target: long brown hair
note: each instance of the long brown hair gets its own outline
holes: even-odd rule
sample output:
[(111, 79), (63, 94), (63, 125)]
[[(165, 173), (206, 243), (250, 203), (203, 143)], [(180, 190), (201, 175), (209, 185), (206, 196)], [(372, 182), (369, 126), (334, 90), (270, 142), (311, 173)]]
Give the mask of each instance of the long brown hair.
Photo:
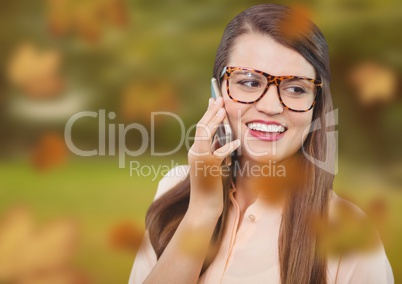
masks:
[[(313, 112), (313, 121), (318, 121), (323, 126), (309, 133), (303, 145), (304, 154), (317, 160), (329, 162), (333, 161), (335, 152), (333, 140), (327, 139), (326, 128), (332, 109), (332, 101), (329, 86), (330, 76), (328, 47), (324, 38), (317, 26), (301, 14), (285, 6), (272, 4), (256, 5), (239, 14), (229, 23), (225, 30), (217, 51), (213, 72), (214, 78), (219, 78), (221, 72), (228, 62), (236, 39), (241, 35), (246, 34), (257, 33), (268, 35), (281, 44), (298, 52), (314, 67), (317, 79), (322, 80), (323, 86), (317, 97)], [(328, 205), (328, 192), (332, 187), (334, 175), (330, 171), (321, 169), (306, 159), (304, 155), (301, 155), (301, 171), (305, 181), (298, 189), (293, 191), (284, 209), (278, 243), (279, 249), (280, 275), (282, 283), (326, 283), (326, 260), (320, 252), (318, 242), (319, 236), (313, 229), (317, 220), (325, 221), (327, 217)], [(150, 240), (158, 258), (160, 257), (169, 242), (187, 210), (189, 201), (190, 189), (189, 176), (185, 180), (177, 185), (158, 199), (154, 201), (147, 212), (146, 221), (146, 226), (149, 231)], [(219, 248), (226, 223), (229, 205), (229, 190), (224, 190), (224, 210), (216, 226), (211, 243), (215, 248)], [(217, 250), (213, 250), (212, 257), (206, 259), (201, 273), (204, 272), (213, 259)], [(230, 185), (226, 181), (225, 188)]]

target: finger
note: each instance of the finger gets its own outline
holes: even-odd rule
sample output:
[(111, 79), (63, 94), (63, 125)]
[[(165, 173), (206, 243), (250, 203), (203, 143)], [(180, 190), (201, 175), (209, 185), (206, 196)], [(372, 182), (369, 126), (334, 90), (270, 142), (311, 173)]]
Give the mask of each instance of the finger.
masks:
[(220, 97), (216, 100), (212, 99), (209, 100), (209, 107), (201, 120), (197, 123), (196, 128), (193, 147), (191, 146), (193, 154), (197, 153), (197, 156), (201, 155), (210, 154), (212, 153), (211, 148), (212, 138), (216, 131), (219, 125), (222, 121), (226, 114), (224, 109), (222, 107), (223, 101)]
[(217, 134), (215, 134), (211, 145), (211, 152), (213, 152), (219, 148), (220, 146), (219, 139)]
[(240, 140), (238, 139), (226, 144), (220, 148), (215, 151), (214, 151), (213, 155), (221, 159), (222, 160), (236, 150), (240, 145)]
[(219, 147), (219, 145), (215, 148), (211, 149), (211, 145), (213, 144), (212, 139), (213, 135), (212, 131), (207, 125), (203, 125), (197, 124), (196, 132), (195, 133), (194, 142), (190, 150), (195, 156), (200, 156), (211, 155), (212, 152)]
[(222, 107), (221, 107), (206, 125), (211, 131), (212, 136), (211, 136), (212, 138), (216, 131), (216, 130), (218, 127), (222, 122), (226, 115), (226, 110)]
[(212, 99), (211, 103), (201, 119), (200, 120), (201, 123), (203, 123), (207, 124), (216, 114), (223, 105), (223, 101), (222, 98), (218, 98), (216, 99)]
[(223, 105), (223, 99), (219, 97), (215, 101), (214, 99), (210, 106), (209, 106), (207, 110), (202, 117), (199, 122), (205, 124), (206, 124), (210, 121)]
[(195, 143), (197, 148), (202, 151), (206, 151), (208, 147), (210, 149), (212, 143), (213, 137), (215, 134), (219, 125), (222, 121), (226, 115), (225, 111), (222, 107), (211, 120), (208, 124), (204, 124), (198, 123), (196, 129), (195, 135), (195, 139), (194, 143)]
[(201, 122), (197, 123), (196, 130), (196, 136), (200, 136), (205, 137), (207, 136), (211, 138), (211, 141), (213, 136), (215, 133), (216, 129), (222, 121), (226, 115), (226, 111), (222, 106), (209, 121), (208, 123), (200, 121)]

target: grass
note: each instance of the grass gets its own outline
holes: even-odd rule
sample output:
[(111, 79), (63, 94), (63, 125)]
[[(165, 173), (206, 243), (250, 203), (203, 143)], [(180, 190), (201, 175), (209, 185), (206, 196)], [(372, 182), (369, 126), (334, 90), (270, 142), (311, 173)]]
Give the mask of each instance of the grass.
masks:
[[(130, 176), (130, 168), (119, 169), (117, 160), (109, 158), (101, 159), (79, 159), (70, 161), (64, 166), (42, 173), (38, 172), (24, 160), (0, 162), (0, 219), (10, 209), (19, 205), (23, 205), (29, 208), (40, 225), (65, 217), (72, 218), (78, 222), (80, 229), (80, 246), (76, 258), (76, 263), (89, 277), (95, 283), (127, 283), (132, 264), (135, 257), (134, 252), (116, 250), (109, 244), (109, 234), (114, 225), (120, 222), (129, 220), (143, 226), (146, 211), (153, 198), (160, 175), (144, 177), (135, 175)], [(402, 283), (402, 272), (400, 268), (402, 261), (402, 245), (399, 240), (402, 235), (401, 217), (402, 213), (402, 192), (398, 190), (386, 190), (377, 188), (370, 180), (355, 180), (353, 165), (346, 164), (339, 167), (345, 171), (338, 173), (335, 184), (338, 194), (348, 197), (363, 209), (368, 208), (370, 202), (380, 196), (387, 203), (387, 223), (381, 231), (389, 259), (393, 267), (395, 278), (395, 283)], [(166, 158), (152, 158), (144, 156), (137, 160), (142, 165), (171, 165), (172, 157)], [(184, 156), (173, 157), (174, 163), (181, 164), (187, 163)]]
[[(146, 211), (154, 196), (160, 175), (152, 182), (153, 176), (146, 177), (130, 176), (129, 168), (119, 169), (117, 159), (87, 159), (85, 160), (73, 160), (62, 167), (43, 173), (38, 172), (25, 161), (13, 161), (0, 164), (0, 219), (8, 210), (21, 205), (30, 209), (38, 223), (43, 225), (61, 218), (72, 218), (79, 224), (80, 232), (80, 248), (76, 257), (77, 265), (96, 283), (127, 283), (132, 264), (135, 257), (133, 252), (115, 250), (109, 243), (109, 235), (112, 227), (120, 222), (130, 220), (143, 227)], [(169, 164), (170, 160), (149, 159), (145, 157), (139, 160), (142, 165), (148, 165)]]

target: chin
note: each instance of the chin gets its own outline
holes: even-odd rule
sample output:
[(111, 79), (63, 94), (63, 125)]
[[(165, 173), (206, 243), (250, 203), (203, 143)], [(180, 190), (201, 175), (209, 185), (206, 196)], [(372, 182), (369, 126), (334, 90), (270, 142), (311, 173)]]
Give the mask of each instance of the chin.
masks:
[(259, 148), (255, 147), (253, 148), (249, 147), (254, 150), (253, 151), (242, 148), (240, 154), (241, 158), (240, 158), (243, 163), (249, 161), (247, 162), (251, 164), (262, 165), (268, 165), (273, 163), (278, 165), (281, 164), (286, 164), (291, 161), (294, 157), (298, 156), (300, 148), (296, 149), (286, 149), (289, 151), (284, 151), (280, 147), (272, 151), (269, 150), (265, 147), (263, 152), (263, 148)]
[(259, 155), (251, 154), (248, 152), (243, 151), (241, 156), (243, 161), (247, 161), (253, 164), (259, 164), (263, 165), (274, 162), (277, 163), (278, 163), (286, 159), (287, 158), (281, 155), (275, 155), (271, 153), (266, 153)]

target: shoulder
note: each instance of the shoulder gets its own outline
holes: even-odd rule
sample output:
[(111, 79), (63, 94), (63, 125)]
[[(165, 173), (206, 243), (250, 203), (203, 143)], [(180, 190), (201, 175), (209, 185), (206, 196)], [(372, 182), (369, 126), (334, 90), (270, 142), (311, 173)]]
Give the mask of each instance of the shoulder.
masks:
[(356, 205), (350, 201), (337, 195), (332, 189), (329, 194), (329, 217), (333, 217), (337, 215), (339, 212), (339, 210), (347, 211), (348, 213), (352, 214), (356, 217), (368, 218), (367, 217), (367, 215)]
[(327, 231), (325, 241), (326, 246), (332, 259), (329, 263), (335, 279), (335, 283), (384, 283), (389, 284), (394, 283), (392, 269), (389, 262), (382, 242), (376, 230), (367, 215), (357, 206), (351, 202), (345, 199), (340, 197), (335, 193), (331, 191), (329, 201), (328, 229)]
[(394, 279), (393, 272), (383, 246), (380, 243), (377, 247), (365, 252), (354, 252), (336, 257), (330, 257), (328, 260), (328, 283), (333, 283), (338, 284), (347, 283), (384, 284), (394, 284)]
[(394, 279), (393, 272), (385, 251), (383, 246), (380, 242), (376, 247), (366, 251), (354, 252), (342, 255), (337, 258), (330, 258), (328, 262), (329, 283), (355, 283), (376, 284), (380, 283), (389, 284), (394, 284)]
[(333, 246), (344, 251), (348, 251), (365, 250), (377, 245), (381, 242), (378, 234), (374, 226), (367, 215), (355, 204), (337, 195), (335, 192), (331, 191), (330, 193), (328, 205), (328, 225), (325, 229), (328, 231), (328, 236)]
[(190, 166), (188, 165), (181, 165), (174, 167), (167, 172), (162, 178), (159, 182), (158, 185), (156, 193), (154, 199), (155, 200), (157, 199), (176, 185), (181, 182), (185, 180), (189, 172)]
[(359, 230), (375, 229), (369, 218), (363, 210), (356, 205), (350, 201), (337, 195), (336, 193), (331, 190), (329, 194), (328, 211), (328, 217), (329, 225), (332, 225), (339, 229), (343, 229), (352, 230), (356, 232)]

